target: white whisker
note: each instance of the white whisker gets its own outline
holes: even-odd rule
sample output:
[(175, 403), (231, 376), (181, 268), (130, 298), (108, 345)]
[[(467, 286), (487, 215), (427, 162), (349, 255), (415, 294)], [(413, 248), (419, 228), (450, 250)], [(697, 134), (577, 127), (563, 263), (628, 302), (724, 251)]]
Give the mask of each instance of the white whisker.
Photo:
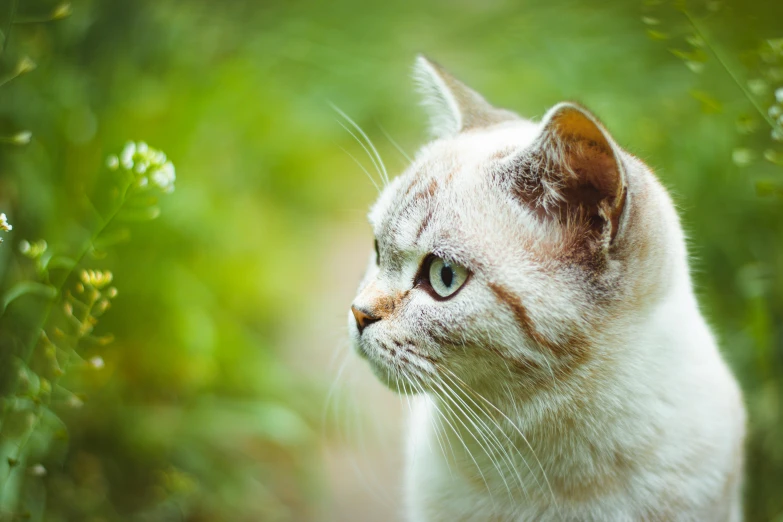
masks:
[[(551, 495), (555, 507), (558, 511), (560, 510), (555, 493), (554, 492), (548, 479), (546, 472), (537, 455), (533, 449), (527, 438), (513, 421), (490, 401), (473, 389), (473, 393), (475, 393), (491, 407), (503, 416), (512, 427), (520, 436), (527, 446), (540, 468), (545, 482)], [(463, 382), (459, 377), (450, 370), (444, 369), (447, 371), (455, 378)]]
[(385, 185), (389, 183), (388, 173), (381, 157), (373, 143), (368, 136), (355, 121), (335, 105), (331, 104), (332, 108), (341, 116), (349, 122), (360, 134), (365, 140), (374, 153), (374, 158), (373, 156), (362, 142), (345, 126), (341, 124), (362, 146), (370, 157), (373, 162), (381, 177)]
[(391, 136), (383, 127), (379, 125), (380, 130), (384, 135), (402, 156), (407, 160), (409, 164), (413, 164), (413, 160)]
[[(509, 500), (513, 501), (513, 494), (509, 485), (506, 479), (506, 475), (501, 468), (499, 461), (495, 454), (491, 449), (495, 447), (505, 455), (498, 455), (508, 462), (511, 469), (515, 469), (512, 461), (497, 437), (492, 432), (492, 431), (452, 388), (438, 376), (440, 383), (447, 388), (454, 404), (463, 414), (473, 426), (484, 441), (487, 446), (485, 452), (500, 476), (506, 487), (509, 496)], [(519, 478), (520, 486), (524, 489), (524, 485), (520, 476)], [(459, 400), (464, 407), (464, 409), (455, 401)], [(493, 438), (491, 440), (486, 438), (485, 434)], [(480, 423), (477, 426), (476, 422)], [(471, 419), (471, 413), (473, 414)]]

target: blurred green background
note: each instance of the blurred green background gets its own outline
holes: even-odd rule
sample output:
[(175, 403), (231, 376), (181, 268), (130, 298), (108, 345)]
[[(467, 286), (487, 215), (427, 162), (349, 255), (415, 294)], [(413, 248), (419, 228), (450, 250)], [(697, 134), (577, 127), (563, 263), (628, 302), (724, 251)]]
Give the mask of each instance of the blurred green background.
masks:
[[(32, 132), (30, 144), (0, 143), (0, 207), (14, 227), (0, 247), (0, 294), (36, 274), (32, 263), (19, 253), (19, 241), (45, 239), (51, 252), (75, 257), (94, 226), (86, 196), (99, 198), (114, 174), (104, 162), (129, 140), (143, 140), (164, 151), (177, 167), (176, 191), (162, 199), (159, 219), (123, 226), (130, 239), (84, 258), (80, 267), (112, 271), (118, 295), (95, 328), (96, 335), (114, 335), (111, 344), (84, 344), (56, 387), (62, 397), (47, 406), (62, 420), (0, 431), (0, 447), (16, 451), (18, 431), (28, 442), (20, 462), (0, 463), (0, 520), (104, 521), (399, 520), (399, 436), (378, 444), (378, 433), (399, 429), (400, 401), (377, 386), (362, 366), (341, 373), (346, 356), (346, 312), (372, 243), (364, 215), (376, 192), (350, 154), (370, 169), (371, 161), (341, 125), (333, 103), (358, 122), (377, 146), (391, 173), (401, 171), (407, 162), (388, 137), (411, 155), (425, 140), (425, 121), (409, 77), (415, 53), (424, 52), (501, 106), (535, 118), (561, 99), (580, 100), (602, 119), (620, 144), (647, 161), (671, 190), (689, 237), (695, 279), (702, 306), (743, 386), (750, 415), (747, 461), (746, 510), (749, 521), (783, 520), (783, 277), (782, 144), (771, 136), (776, 90), (783, 86), (783, 3), (763, 0), (692, 2), (684, 13), (670, 2), (458, 0), (384, 2), (334, 1), (76, 0), (67, 9), (57, 2), (22, 0), (7, 40), (12, 0), (1, 0), (2, 74), (11, 76), (27, 55), (38, 67), (0, 86), (0, 136)], [(0, 322), (0, 363), (8, 365), (35, 330), (37, 300), (8, 311)], [(13, 408), (14, 375), (4, 372), (3, 409)], [(360, 437), (352, 436), (368, 416), (381, 427)], [(373, 497), (369, 482), (377, 483), (386, 498)], [(44, 21), (60, 8), (61, 20)]]

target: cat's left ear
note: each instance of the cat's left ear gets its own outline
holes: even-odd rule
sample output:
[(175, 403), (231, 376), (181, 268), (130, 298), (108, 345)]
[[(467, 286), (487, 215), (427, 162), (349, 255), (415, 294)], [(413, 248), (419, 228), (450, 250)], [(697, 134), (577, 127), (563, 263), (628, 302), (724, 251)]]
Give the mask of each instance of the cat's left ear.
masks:
[(438, 138), (452, 136), (469, 129), (485, 127), (496, 123), (519, 118), (514, 113), (494, 107), (479, 94), (455, 78), (436, 63), (419, 54), (414, 65), (413, 75), (423, 96), (423, 104), (429, 113), (431, 133)]
[(541, 132), (534, 147), (536, 159), (532, 165), (536, 178), (553, 192), (552, 206), (559, 208), (559, 215), (580, 216), (597, 236), (605, 237), (611, 242), (617, 234), (622, 213), (626, 203), (627, 188), (625, 172), (619, 149), (601, 123), (588, 111), (575, 103), (561, 103), (550, 109), (543, 119)]

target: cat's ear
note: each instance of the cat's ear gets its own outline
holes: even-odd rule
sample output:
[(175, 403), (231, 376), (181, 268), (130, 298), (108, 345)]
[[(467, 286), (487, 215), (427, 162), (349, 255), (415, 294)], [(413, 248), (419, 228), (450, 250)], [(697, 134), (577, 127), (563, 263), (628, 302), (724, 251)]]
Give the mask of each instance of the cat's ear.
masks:
[(560, 103), (548, 111), (542, 122), (542, 129), (534, 147), (533, 159), (530, 166), (536, 178), (553, 197), (548, 198), (551, 205), (558, 209), (561, 216), (581, 218), (588, 228), (598, 236), (613, 240), (618, 231), (620, 219), (625, 203), (627, 189), (625, 175), (619, 149), (601, 123), (588, 111), (579, 105), (571, 103)]
[(515, 114), (492, 106), (479, 94), (449, 74), (439, 65), (419, 54), (414, 65), (413, 76), (423, 96), (423, 104), (429, 114), (431, 132), (436, 137), (447, 137), (468, 129), (482, 127), (517, 118)]

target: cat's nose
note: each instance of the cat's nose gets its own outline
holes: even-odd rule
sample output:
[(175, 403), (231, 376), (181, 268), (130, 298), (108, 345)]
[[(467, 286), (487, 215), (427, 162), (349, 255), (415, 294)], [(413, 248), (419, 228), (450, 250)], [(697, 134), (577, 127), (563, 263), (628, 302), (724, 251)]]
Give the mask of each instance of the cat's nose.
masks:
[(374, 315), (370, 312), (356, 307), (357, 306), (351, 306), (351, 310), (355, 318), (360, 335), (365, 327), (372, 323), (376, 322), (382, 318)]

